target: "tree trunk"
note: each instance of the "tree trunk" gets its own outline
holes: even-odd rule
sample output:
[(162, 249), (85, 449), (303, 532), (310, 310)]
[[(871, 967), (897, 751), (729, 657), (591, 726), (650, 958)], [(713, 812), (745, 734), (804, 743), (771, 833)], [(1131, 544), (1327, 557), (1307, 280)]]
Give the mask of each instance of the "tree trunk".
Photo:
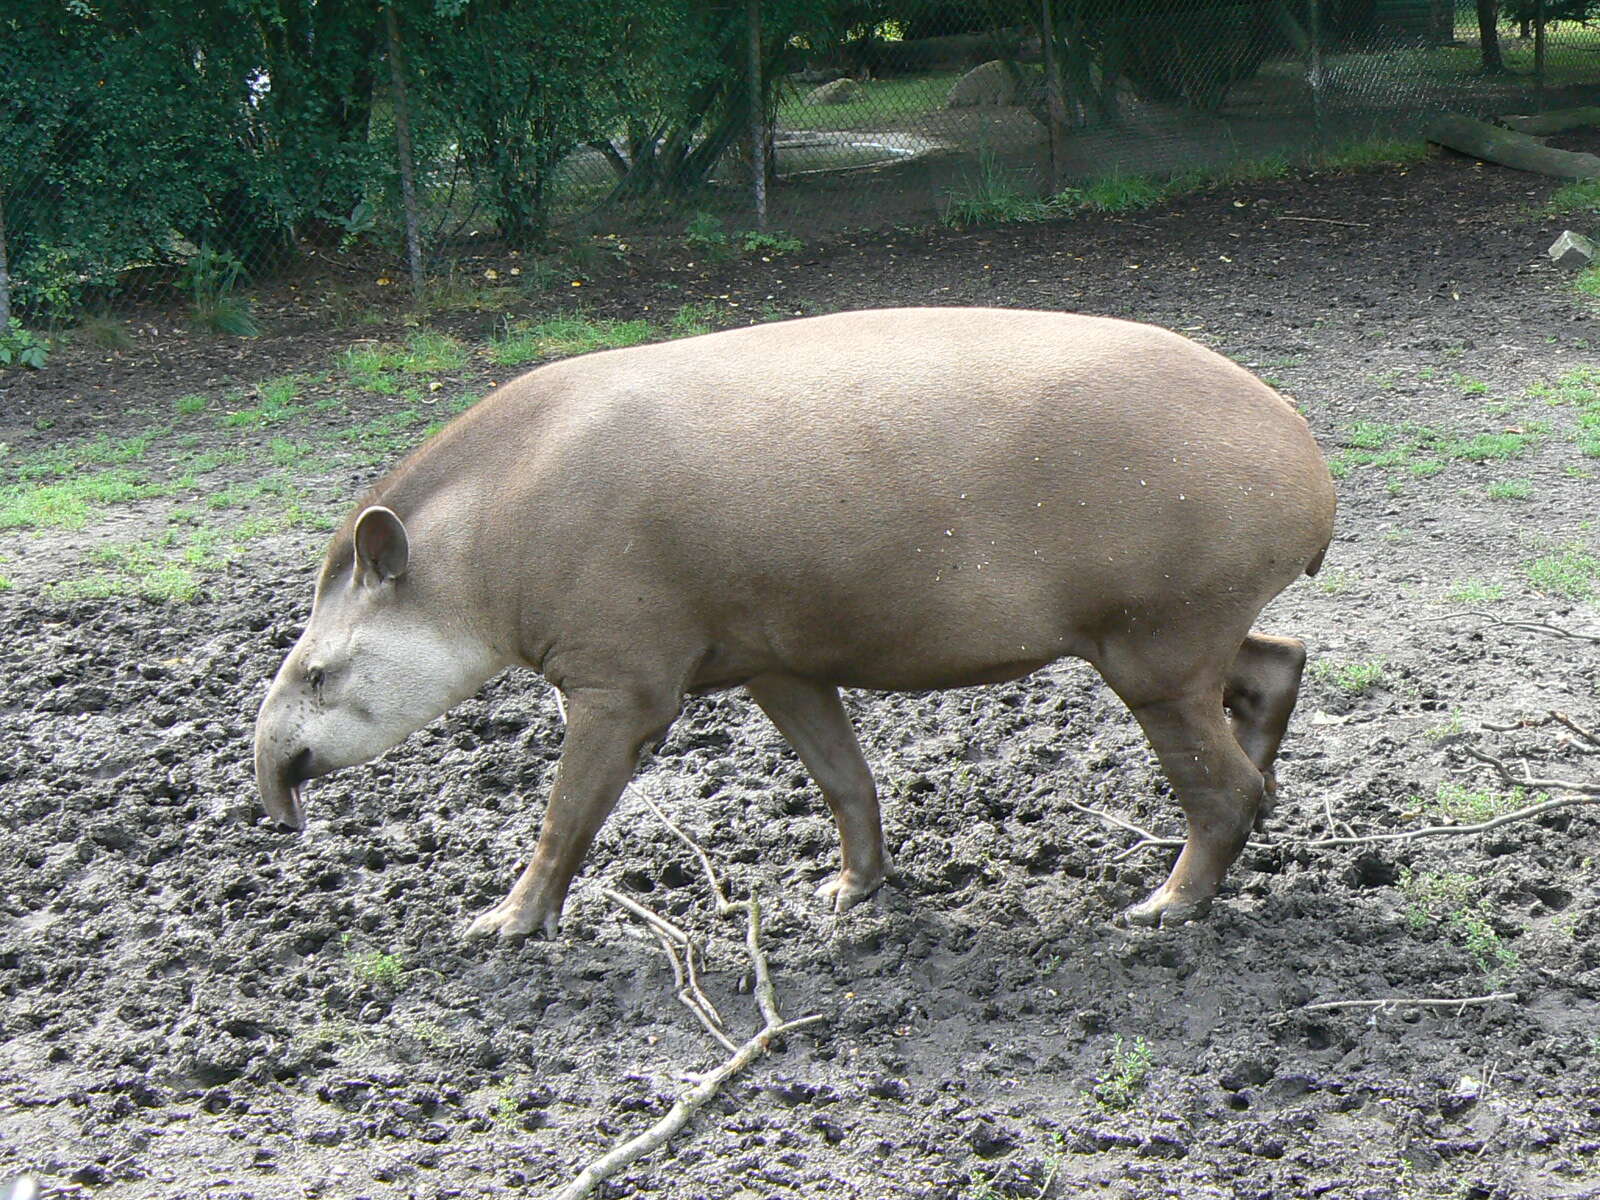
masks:
[(1600, 179), (1600, 157), (1584, 153), (1575, 153), (1547, 147), (1531, 136), (1460, 116), (1447, 116), (1426, 127), (1424, 135), (1428, 141), (1486, 160), (1521, 170), (1566, 179)]
[(1482, 69), (1485, 74), (1503, 74), (1506, 70), (1500, 49), (1497, 27), (1499, 0), (1476, 0), (1476, 10), (1481, 49)]
[(385, 7), (385, 17), (397, 143), (408, 264), (414, 297), (420, 302), (424, 289), (424, 277), (414, 175), (414, 161), (409, 106), (400, 51), (400, 41), (397, 21), (392, 3)]

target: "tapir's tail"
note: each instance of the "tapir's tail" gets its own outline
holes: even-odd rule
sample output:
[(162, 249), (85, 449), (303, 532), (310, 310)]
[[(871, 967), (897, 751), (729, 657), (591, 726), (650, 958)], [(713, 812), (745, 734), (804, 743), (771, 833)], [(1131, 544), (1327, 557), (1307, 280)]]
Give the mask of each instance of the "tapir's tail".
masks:
[(1323, 564), (1324, 558), (1331, 543), (1327, 544), (1314, 555), (1305, 568), (1305, 574), (1308, 576), (1315, 576), (1318, 572)]

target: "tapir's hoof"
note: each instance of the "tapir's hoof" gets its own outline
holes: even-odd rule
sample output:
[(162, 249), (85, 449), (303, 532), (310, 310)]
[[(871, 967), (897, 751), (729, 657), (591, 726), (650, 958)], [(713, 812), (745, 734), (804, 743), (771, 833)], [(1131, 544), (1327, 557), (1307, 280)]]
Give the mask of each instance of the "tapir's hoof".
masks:
[(559, 913), (551, 913), (541, 915), (536, 906), (515, 904), (508, 899), (475, 919), (464, 934), (468, 939), (494, 935), (506, 940), (530, 936), (554, 939), (558, 933)]
[(1212, 898), (1193, 901), (1184, 901), (1158, 890), (1155, 894), (1119, 915), (1117, 923), (1125, 926), (1154, 928), (1174, 926), (1206, 917), (1211, 909)]
[(836, 913), (843, 913), (855, 905), (873, 896), (885, 882), (885, 872), (879, 872), (874, 878), (842, 872), (837, 877), (825, 882), (816, 889), (817, 896), (830, 902), (832, 910)]
[(1254, 829), (1258, 832), (1264, 832), (1266, 823), (1276, 806), (1278, 795), (1275, 772), (1270, 768), (1263, 773), (1264, 787), (1262, 797), (1258, 804), (1254, 821)]

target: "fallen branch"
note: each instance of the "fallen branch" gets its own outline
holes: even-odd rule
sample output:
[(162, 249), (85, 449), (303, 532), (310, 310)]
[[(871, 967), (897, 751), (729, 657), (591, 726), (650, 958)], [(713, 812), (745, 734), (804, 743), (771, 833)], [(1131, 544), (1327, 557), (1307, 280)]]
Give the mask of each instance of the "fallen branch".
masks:
[(1452, 612), (1429, 618), (1433, 620), (1453, 620), (1463, 616), (1479, 619), (1491, 626), (1541, 633), (1581, 641), (1600, 644), (1600, 634), (1591, 634), (1544, 622), (1532, 621), (1508, 621), (1492, 613), (1481, 610), (1467, 610), (1463, 612)]
[[(688, 1124), (698, 1110), (716, 1095), (723, 1084), (768, 1052), (773, 1042), (783, 1035), (824, 1020), (820, 1013), (788, 1021), (782, 1019), (763, 944), (760, 901), (753, 895), (742, 901), (730, 901), (705, 851), (643, 793), (637, 793), (668, 829), (696, 853), (715, 899), (719, 917), (742, 915), (745, 919), (745, 945), (755, 976), (755, 999), (764, 1022), (760, 1030), (736, 1047), (722, 1030), (721, 1018), (699, 987), (693, 971), (694, 941), (673, 923), (632, 899), (607, 889), (603, 894), (643, 921), (662, 944), (673, 967), (679, 998), (732, 1054), (680, 1096), (664, 1116), (644, 1132), (620, 1144), (588, 1165), (550, 1200), (583, 1200), (602, 1182), (663, 1145)], [(687, 966), (679, 963), (679, 948)]]
[[(1266, 842), (1252, 841), (1245, 843), (1249, 849), (1319, 849), (1405, 841), (1438, 836), (1462, 836), (1484, 833), (1504, 825), (1533, 818), (1562, 808), (1600, 803), (1600, 784), (1558, 779), (1540, 779), (1527, 773), (1517, 776), (1503, 760), (1465, 746), (1466, 754), (1494, 767), (1504, 781), (1518, 787), (1540, 791), (1567, 791), (1575, 794), (1539, 802), (1477, 823), (1428, 826), (1388, 833), (1338, 836), (1315, 839)], [(1068, 800), (1068, 807), (1100, 819), (1136, 835), (1140, 840), (1113, 856), (1113, 861), (1120, 861), (1141, 850), (1153, 848), (1176, 849), (1185, 845), (1185, 839), (1164, 837), (1115, 815)]]
[[(1559, 807), (1574, 804), (1591, 803), (1594, 797), (1600, 797), (1600, 784), (1552, 778), (1547, 779), (1534, 777), (1524, 765), (1522, 775), (1516, 775), (1504, 760), (1467, 746), (1462, 748), (1470, 757), (1490, 765), (1503, 781), (1519, 787), (1549, 791), (1568, 791), (1576, 794), (1573, 798), (1562, 800), (1553, 800), (1538, 808)], [(1527, 815), (1530, 810), (1519, 810), (1520, 814)], [(1519, 814), (1509, 814), (1513, 818)]]
[(1370, 1008), (1385, 1011), (1406, 1007), (1434, 1009), (1439, 1008), (1461, 1008), (1484, 1005), (1504, 1001), (1513, 1001), (1519, 998), (1515, 992), (1503, 992), (1457, 999), (1449, 998), (1421, 998), (1399, 997), (1376, 999), (1329, 1001), (1302, 1005), (1300, 1011), (1325, 1011)]
[(1370, 228), (1370, 223), (1350, 221), (1308, 216), (1286, 215), (1278, 215), (1277, 220), (1323, 223), (1341, 226), (1364, 228)]
[(1152, 848), (1180, 849), (1184, 844), (1184, 839), (1163, 837), (1113, 814), (1069, 800), (1067, 804), (1071, 808), (1104, 821), (1138, 836), (1140, 840), (1113, 856), (1113, 861), (1122, 861), (1141, 849)]

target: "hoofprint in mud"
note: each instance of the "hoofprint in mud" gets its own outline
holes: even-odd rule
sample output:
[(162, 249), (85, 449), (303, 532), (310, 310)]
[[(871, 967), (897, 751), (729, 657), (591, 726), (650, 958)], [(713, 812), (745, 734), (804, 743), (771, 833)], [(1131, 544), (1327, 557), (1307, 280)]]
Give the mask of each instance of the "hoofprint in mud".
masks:
[(536, 370), (457, 420), (373, 488), (334, 537), (325, 557), (310, 624), (278, 673), (257, 720), (256, 773), (265, 809), (285, 825), (301, 826), (303, 783), (383, 753), (513, 663), (536, 668), (566, 695), (570, 721), (539, 844), (511, 895), (472, 926), (478, 932), (553, 934), (574, 874), (646, 747), (663, 738), (688, 694), (743, 685), (794, 747), (830, 802), (841, 838), (843, 870), (820, 890), (841, 911), (880, 888), (887, 868), (876, 789), (837, 689), (925, 690), (1013, 680), (1069, 655), (1090, 661), (1141, 723), (1178, 795), (1191, 832), (1168, 880), (1127, 916), (1151, 926), (1203, 915), (1271, 795), (1274, 761), (1294, 705), (1306, 656), (1300, 642), (1250, 632), (1263, 606), (1299, 576), (1317, 571), (1332, 536), (1333, 482), (1303, 419), (1267, 386), (1227, 359), (1175, 334), (1133, 323), (1052, 313), (944, 308), (847, 313), (584, 357)]

